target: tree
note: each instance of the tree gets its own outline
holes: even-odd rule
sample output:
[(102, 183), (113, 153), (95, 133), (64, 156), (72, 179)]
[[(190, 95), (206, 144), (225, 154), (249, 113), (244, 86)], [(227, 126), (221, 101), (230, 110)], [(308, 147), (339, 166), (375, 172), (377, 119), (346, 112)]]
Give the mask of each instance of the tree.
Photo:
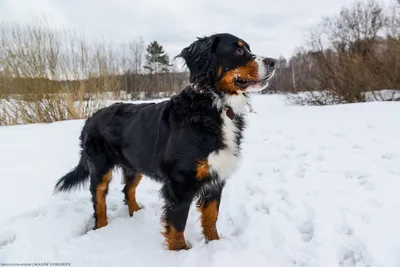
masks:
[(130, 42), (128, 46), (129, 46), (129, 50), (131, 54), (132, 58), (130, 63), (130, 67), (133, 72), (133, 73), (137, 74), (141, 73), (143, 67), (145, 52), (145, 46), (144, 41), (141, 36), (138, 39)]
[(169, 72), (169, 58), (168, 54), (164, 51), (162, 45), (161, 45), (156, 41), (152, 41), (148, 46), (146, 50), (147, 51), (146, 60), (146, 64), (145, 68), (150, 70), (151, 73), (168, 72)]
[(276, 73), (277, 78), (274, 85), (279, 91), (301, 91), (307, 91), (306, 94), (300, 94), (294, 97), (295, 103), (318, 105), (359, 102), (366, 101), (372, 97), (377, 100), (397, 100), (395, 90), (390, 97), (387, 92), (381, 89), (397, 90), (400, 86), (400, 13), (397, 5), (390, 12), (376, 0), (370, 0), (366, 2), (356, 2), (351, 6), (342, 8), (339, 14), (329, 17), (323, 18), (321, 23), (312, 31), (307, 40), (307, 45), (296, 53), (286, 61), (282, 60), (278, 61)]

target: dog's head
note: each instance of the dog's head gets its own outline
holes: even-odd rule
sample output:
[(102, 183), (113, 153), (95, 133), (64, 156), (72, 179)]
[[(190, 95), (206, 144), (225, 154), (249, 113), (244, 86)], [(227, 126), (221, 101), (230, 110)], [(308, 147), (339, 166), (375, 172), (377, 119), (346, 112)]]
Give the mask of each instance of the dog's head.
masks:
[(269, 80), (274, 74), (276, 61), (274, 59), (255, 55), (251, 52), (250, 47), (247, 42), (231, 34), (225, 33), (216, 34), (206, 37), (199, 38), (189, 46), (183, 49), (181, 53), (177, 56), (183, 58), (190, 71), (190, 82), (198, 85), (202, 88), (213, 88), (221, 91), (227, 94), (233, 95), (239, 92), (243, 92), (255, 90), (259, 90), (267, 86)]

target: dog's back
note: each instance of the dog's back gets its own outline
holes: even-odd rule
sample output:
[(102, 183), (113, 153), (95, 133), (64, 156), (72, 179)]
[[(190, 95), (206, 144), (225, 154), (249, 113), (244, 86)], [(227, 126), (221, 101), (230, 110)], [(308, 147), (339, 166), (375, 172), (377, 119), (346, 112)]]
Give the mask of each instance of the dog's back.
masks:
[(95, 157), (98, 154), (113, 160), (112, 165), (135, 166), (141, 173), (154, 174), (156, 167), (154, 163), (157, 156), (157, 152), (168, 139), (168, 122), (164, 116), (168, 101), (157, 103), (130, 104), (122, 103), (116, 103), (95, 113), (92, 117), (88, 119), (82, 131), (81, 138), (81, 145), (84, 152), (91, 157)]

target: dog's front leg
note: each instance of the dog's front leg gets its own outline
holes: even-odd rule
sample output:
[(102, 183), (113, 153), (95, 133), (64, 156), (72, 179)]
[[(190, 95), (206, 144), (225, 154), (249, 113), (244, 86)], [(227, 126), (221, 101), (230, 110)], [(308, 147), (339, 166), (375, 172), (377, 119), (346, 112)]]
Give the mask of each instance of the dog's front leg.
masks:
[(201, 214), (201, 225), (203, 229), (203, 233), (206, 241), (219, 240), (220, 238), (217, 229), (216, 225), (218, 218), (219, 208), (221, 200), (222, 191), (224, 187), (224, 183), (222, 183), (210, 188), (205, 188), (199, 198), (197, 205), (198, 209)]
[(194, 197), (194, 193), (190, 193), (186, 192), (184, 196), (177, 197), (174, 192), (173, 188), (169, 186), (165, 185), (162, 189), (162, 194), (164, 198), (165, 203), (163, 209), (163, 214), (161, 219), (162, 227), (162, 234), (165, 239), (165, 243), (169, 250), (176, 250), (189, 249), (185, 241), (184, 232), (190, 207)]

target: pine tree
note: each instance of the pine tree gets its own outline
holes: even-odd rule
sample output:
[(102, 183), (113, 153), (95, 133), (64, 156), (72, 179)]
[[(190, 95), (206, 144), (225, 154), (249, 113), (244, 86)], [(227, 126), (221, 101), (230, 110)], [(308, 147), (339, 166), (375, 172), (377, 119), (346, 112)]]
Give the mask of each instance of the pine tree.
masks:
[(152, 73), (167, 72), (169, 71), (169, 59), (168, 55), (163, 49), (162, 45), (161, 45), (156, 41), (154, 41), (149, 44), (146, 50), (147, 51), (146, 60), (146, 64), (145, 68), (149, 69)]

